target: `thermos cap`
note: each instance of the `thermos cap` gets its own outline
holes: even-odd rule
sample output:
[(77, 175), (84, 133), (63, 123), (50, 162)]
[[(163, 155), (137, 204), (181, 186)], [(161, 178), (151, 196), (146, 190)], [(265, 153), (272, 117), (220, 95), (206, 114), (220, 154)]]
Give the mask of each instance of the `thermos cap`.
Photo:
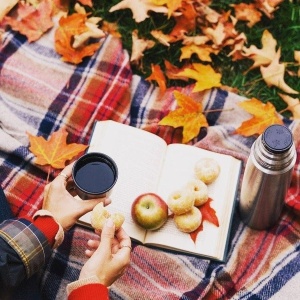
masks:
[(283, 153), (289, 150), (293, 144), (293, 137), (291, 132), (288, 128), (283, 125), (279, 125), (275, 124), (268, 127), (264, 132), (262, 136), (262, 142), (265, 147), (271, 152), (277, 154)]

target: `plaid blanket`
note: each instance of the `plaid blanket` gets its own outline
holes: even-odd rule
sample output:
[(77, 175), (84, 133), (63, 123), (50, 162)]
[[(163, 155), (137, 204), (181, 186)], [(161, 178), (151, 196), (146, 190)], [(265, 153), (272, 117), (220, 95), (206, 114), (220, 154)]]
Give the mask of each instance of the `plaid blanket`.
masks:
[[(28, 149), (28, 132), (48, 138), (51, 133), (63, 127), (69, 132), (68, 142), (88, 143), (94, 121), (110, 119), (150, 131), (162, 137), (169, 143), (182, 141), (181, 130), (158, 125), (159, 120), (176, 106), (171, 88), (161, 97), (157, 88), (132, 73), (129, 64), (129, 56), (123, 49), (119, 40), (110, 36), (103, 39), (99, 51), (76, 66), (63, 63), (53, 49), (53, 30), (36, 42), (29, 44), (24, 37), (13, 32), (7, 32), (3, 37), (0, 56), (0, 183), (16, 216), (31, 215), (41, 207), (43, 190), (46, 183), (47, 170), (34, 164), (34, 158)], [(110, 299), (149, 299), (162, 300), (183, 299), (187, 300), (202, 299), (293, 299), (299, 298), (300, 254), (299, 190), (300, 186), (300, 128), (299, 122), (284, 120), (285, 124), (292, 130), (297, 148), (298, 157), (284, 211), (280, 220), (272, 229), (265, 231), (251, 230), (241, 222), (236, 210), (230, 235), (228, 262), (221, 263), (169, 251), (148, 248), (135, 243), (131, 263), (125, 274), (110, 287)], [(254, 137), (246, 138), (233, 133), (234, 129), (251, 116), (238, 107), (237, 103), (244, 99), (236, 95), (217, 89), (196, 94), (198, 101), (202, 101), (206, 110), (221, 109), (221, 111), (207, 114), (209, 127), (201, 132), (190, 144), (217, 152), (230, 154), (246, 162)], [(86, 241), (96, 235), (90, 230), (76, 226), (66, 234), (64, 243), (54, 252), (49, 262), (41, 273), (41, 287), (44, 299), (66, 299), (65, 287), (68, 283), (77, 279), (81, 268), (86, 259), (84, 255)], [(190, 94), (193, 87), (189, 86), (181, 89), (185, 93)]]

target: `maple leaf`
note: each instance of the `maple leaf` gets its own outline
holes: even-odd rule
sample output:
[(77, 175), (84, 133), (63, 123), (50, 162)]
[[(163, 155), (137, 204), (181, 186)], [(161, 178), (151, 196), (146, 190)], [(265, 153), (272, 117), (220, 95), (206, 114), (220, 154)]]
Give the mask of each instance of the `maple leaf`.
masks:
[(178, 40), (183, 39), (182, 38), (185, 33), (192, 32), (195, 30), (196, 26), (196, 18), (197, 14), (194, 7), (192, 3), (186, 1), (182, 1), (182, 6), (179, 10), (180, 14), (178, 16), (174, 16), (176, 23), (172, 30), (169, 34), (170, 36), (174, 37), (175, 40)]
[(285, 68), (285, 64), (279, 62), (280, 55), (281, 53), (280, 49), (279, 49), (276, 54), (276, 55), (271, 63), (266, 67), (261, 66), (260, 68), (262, 76), (264, 80), (268, 86), (275, 86), (287, 93), (294, 94), (298, 94), (298, 92), (287, 85), (284, 79)]
[(86, 26), (87, 18), (85, 14), (75, 13), (71, 15), (66, 17), (61, 17), (59, 22), (59, 26), (55, 33), (55, 48), (57, 52), (62, 56), (62, 60), (68, 62), (76, 64), (80, 63), (84, 57), (88, 56), (92, 56), (99, 47), (100, 43), (94, 43), (76, 48), (72, 47), (74, 36), (78, 36), (90, 30), (88, 26)]
[(248, 112), (254, 116), (250, 119), (243, 122), (240, 127), (236, 129), (235, 133), (248, 137), (256, 134), (261, 135), (267, 127), (273, 124), (283, 124), (282, 120), (277, 113), (275, 108), (269, 101), (265, 104), (256, 98), (252, 98), (252, 99), (241, 102), (238, 105)]
[(170, 111), (167, 116), (166, 116), (157, 124), (161, 125), (165, 125), (175, 127), (173, 128), (183, 127), (183, 138), (182, 143), (187, 143), (188, 142), (199, 134), (201, 127), (208, 127), (208, 124), (206, 118), (202, 113), (203, 109), (202, 103), (198, 103), (192, 98), (177, 91), (174, 91), (174, 95), (178, 105), (178, 108), (173, 111)]
[(77, 155), (85, 150), (89, 146), (75, 143), (67, 144), (66, 141), (68, 133), (63, 127), (62, 129), (52, 133), (48, 141), (41, 136), (34, 136), (28, 133), (30, 144), (29, 150), (36, 156), (36, 164), (44, 166), (49, 165), (56, 169), (62, 169), (66, 166), (66, 161), (70, 160)]
[(179, 8), (180, 8), (182, 4), (182, 0), (150, 0), (150, 2), (158, 6), (166, 5), (168, 8), (168, 18)]
[(241, 3), (239, 4), (230, 5), (233, 6), (235, 10), (235, 16), (238, 20), (247, 21), (247, 26), (251, 28), (252, 27), (261, 20), (262, 15), (257, 9), (254, 3), (247, 4), (245, 3)]
[(167, 34), (164, 34), (162, 31), (158, 30), (153, 30), (150, 32), (153, 37), (159, 41), (159, 43), (168, 47), (170, 46), (170, 43), (176, 41), (173, 37)]
[(261, 11), (269, 18), (273, 18), (273, 14), (276, 9), (277, 9), (279, 4), (285, 0), (256, 0), (255, 3), (256, 7)]
[(105, 21), (103, 21), (102, 24), (101, 29), (105, 32), (117, 38), (121, 38), (122, 37), (118, 30), (118, 25), (116, 23), (112, 23)]
[(19, 2), (17, 8), (15, 16), (8, 16), (4, 17), (3, 21), (3, 25), (9, 26), (14, 30), (19, 32), (27, 37), (29, 43), (37, 40), (47, 31), (55, 25), (52, 21), (52, 11), (53, 7), (52, 4), (52, 0), (45, 0), (40, 2), (37, 7), (27, 4), (23, 2)]
[(198, 207), (197, 207), (200, 211), (202, 215), (202, 220), (200, 225), (194, 232), (190, 233), (190, 236), (195, 243), (196, 241), (196, 239), (199, 232), (203, 231), (203, 225), (204, 221), (210, 222), (211, 223), (218, 227), (219, 227), (219, 221), (215, 211), (210, 205), (212, 201), (212, 200), (210, 197), (207, 202), (202, 205)]
[(192, 64), (192, 68), (187, 68), (183, 71), (177, 74), (177, 75), (181, 76), (185, 76), (192, 79), (196, 80), (196, 83), (193, 92), (198, 92), (215, 87), (220, 87), (221, 85), (221, 74), (215, 72), (213, 68), (209, 65), (204, 65), (199, 63), (196, 63)]
[(165, 68), (165, 74), (169, 79), (173, 79), (177, 80), (179, 79), (184, 81), (188, 81), (189, 80), (187, 77), (183, 76), (179, 76), (178, 73), (182, 72), (183, 70), (187, 68), (191, 68), (192, 66), (192, 65), (188, 63), (186, 64), (181, 68), (179, 68), (171, 64), (169, 61), (165, 60), (164, 62)]
[(271, 33), (268, 30), (264, 30), (261, 41), (262, 45), (262, 49), (258, 49), (256, 46), (252, 45), (251, 44), (250, 48), (243, 47), (243, 56), (247, 57), (253, 60), (254, 60), (254, 64), (252, 65), (248, 71), (257, 67), (270, 64), (274, 59), (276, 56), (276, 48), (277, 42), (273, 37)]
[(211, 62), (212, 60), (210, 56), (210, 54), (218, 54), (219, 50), (211, 48), (213, 47), (209, 45), (192, 45), (194, 44), (190, 45), (184, 46), (181, 48), (182, 55), (181, 53), (180, 60), (181, 61), (184, 59), (190, 59), (193, 54), (196, 54), (200, 60), (208, 62)]
[(138, 36), (138, 31), (136, 30), (135, 29), (132, 33), (132, 51), (130, 61), (133, 62), (138, 62), (143, 56), (144, 55), (143, 52), (148, 49), (153, 47), (155, 44), (155, 42), (151, 40), (140, 39)]
[(156, 81), (159, 87), (161, 92), (164, 93), (166, 90), (166, 80), (164, 74), (161, 69), (159, 65), (154, 65), (152, 64), (151, 66), (152, 74), (148, 77), (145, 79), (149, 81), (153, 80)]
[(123, 0), (118, 3), (110, 8), (109, 12), (113, 12), (119, 10), (125, 9), (129, 9), (131, 10), (133, 15), (133, 19), (138, 23), (139, 23), (143, 21), (147, 18), (149, 17), (148, 11), (155, 11), (153, 12), (168, 14), (168, 8), (164, 6), (152, 4), (151, 1), (143, 0)]
[(294, 120), (295, 119), (300, 119), (300, 100), (298, 99), (293, 98), (287, 95), (281, 94), (279, 92), (279, 95), (288, 106), (285, 110), (290, 110), (288, 111), (292, 112)]

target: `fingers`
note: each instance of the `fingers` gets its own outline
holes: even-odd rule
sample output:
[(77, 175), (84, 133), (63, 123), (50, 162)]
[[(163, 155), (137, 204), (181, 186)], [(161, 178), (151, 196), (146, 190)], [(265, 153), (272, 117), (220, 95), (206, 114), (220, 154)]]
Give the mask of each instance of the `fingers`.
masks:
[(72, 175), (72, 169), (75, 162), (72, 163), (68, 165), (60, 172), (56, 178), (62, 182), (66, 185), (68, 180)]
[(121, 247), (127, 246), (131, 247), (131, 240), (129, 236), (122, 227), (116, 232), (116, 237), (119, 242)]

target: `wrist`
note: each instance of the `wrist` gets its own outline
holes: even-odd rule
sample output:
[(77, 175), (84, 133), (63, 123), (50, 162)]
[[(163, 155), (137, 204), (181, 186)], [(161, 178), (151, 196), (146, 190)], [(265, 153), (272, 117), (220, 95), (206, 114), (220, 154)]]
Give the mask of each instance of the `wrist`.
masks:
[(54, 243), (53, 247), (54, 249), (58, 247), (63, 241), (64, 237), (64, 231), (60, 223), (56, 220), (52, 214), (52, 213), (47, 210), (39, 210), (34, 214), (33, 219), (34, 223), (35, 221), (38, 217), (51, 217), (58, 227), (58, 230), (55, 235), (54, 239)]

